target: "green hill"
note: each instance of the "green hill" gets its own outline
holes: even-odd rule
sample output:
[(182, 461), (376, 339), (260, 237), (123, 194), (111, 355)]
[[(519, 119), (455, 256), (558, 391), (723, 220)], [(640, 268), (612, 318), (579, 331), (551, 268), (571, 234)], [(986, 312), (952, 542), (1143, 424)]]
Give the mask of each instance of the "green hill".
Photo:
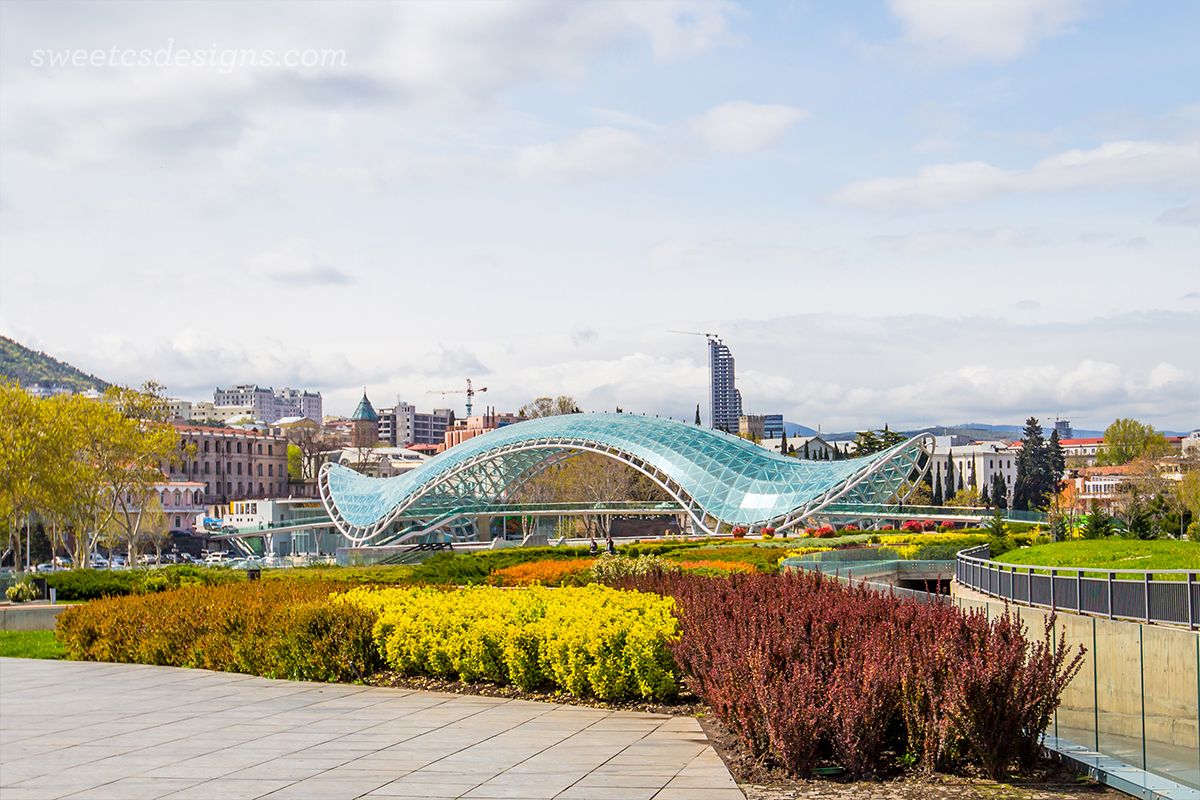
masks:
[(92, 388), (101, 392), (110, 384), (44, 353), (32, 350), (7, 337), (0, 336), (0, 376), (15, 379), (22, 387), (35, 384), (66, 387), (78, 393)]

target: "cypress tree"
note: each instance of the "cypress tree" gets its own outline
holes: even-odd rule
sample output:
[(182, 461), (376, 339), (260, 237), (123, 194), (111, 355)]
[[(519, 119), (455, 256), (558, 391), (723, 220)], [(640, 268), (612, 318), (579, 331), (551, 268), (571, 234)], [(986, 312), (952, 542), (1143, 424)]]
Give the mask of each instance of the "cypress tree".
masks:
[(991, 498), (994, 505), (998, 508), (1003, 508), (1007, 506), (1007, 489), (1002, 473), (996, 472), (993, 476)]
[(803, 449), (803, 459), (810, 460), (809, 442), (805, 441)]
[(940, 463), (935, 465), (935, 472), (934, 487), (931, 502), (932, 506), (939, 506), (943, 505), (943, 484), (941, 476)]
[(786, 433), (786, 428), (783, 429), (780, 447), (780, 451), (782, 455), (787, 455), (789, 450), (787, 438)]
[(944, 496), (947, 500), (951, 498), (955, 492), (954, 485), (954, 474), (955, 472), (953, 458), (953, 451), (950, 449), (947, 456), (947, 467), (945, 475), (945, 483)]
[(989, 493), (989, 487), (985, 484), (983, 487), (981, 497), (981, 502), (984, 507), (991, 507), (991, 501)]
[(695, 414), (695, 419), (694, 424), (698, 426), (701, 425), (700, 406), (701, 405), (697, 404)]

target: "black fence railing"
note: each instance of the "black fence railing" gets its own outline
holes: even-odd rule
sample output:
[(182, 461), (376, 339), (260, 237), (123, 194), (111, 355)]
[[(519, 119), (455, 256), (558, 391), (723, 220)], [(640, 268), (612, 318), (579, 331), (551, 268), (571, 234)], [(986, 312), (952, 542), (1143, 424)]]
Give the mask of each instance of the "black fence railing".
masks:
[(993, 597), (1024, 605), (1148, 623), (1167, 623), (1187, 626), (1190, 630), (1200, 627), (1200, 570), (1141, 570), (1052, 567), (1005, 564), (991, 560), (988, 545), (984, 545), (958, 552), (955, 578), (960, 584)]

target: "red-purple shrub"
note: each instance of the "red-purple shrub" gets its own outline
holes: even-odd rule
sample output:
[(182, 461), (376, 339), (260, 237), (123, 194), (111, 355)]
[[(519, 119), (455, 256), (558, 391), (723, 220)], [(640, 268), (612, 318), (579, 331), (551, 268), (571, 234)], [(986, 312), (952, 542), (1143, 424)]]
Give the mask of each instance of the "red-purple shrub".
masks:
[(922, 522), (917, 520), (907, 520), (900, 525), (900, 530), (907, 532), (921, 532), (924, 530)]
[(922, 770), (952, 769), (970, 762), (996, 777), (1034, 753), (1063, 688), (1077, 670), (1080, 659), (1061, 642), (1051, 649), (1048, 629), (1042, 642), (1028, 643), (1015, 615), (994, 620), (941, 603), (925, 604), (862, 587), (848, 588), (812, 572), (778, 576), (754, 574), (719, 578), (658, 574), (624, 580), (623, 587), (670, 594), (677, 602), (682, 634), (672, 651), (690, 686), (755, 755), (804, 777), (823, 761), (837, 763), (857, 778), (890, 772), (900, 757)]

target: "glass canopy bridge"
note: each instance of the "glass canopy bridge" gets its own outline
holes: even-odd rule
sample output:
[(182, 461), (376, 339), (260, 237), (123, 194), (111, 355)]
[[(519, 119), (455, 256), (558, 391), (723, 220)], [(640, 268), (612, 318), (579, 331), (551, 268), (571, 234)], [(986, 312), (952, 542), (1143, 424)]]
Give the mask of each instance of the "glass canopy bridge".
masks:
[[(571, 414), (525, 421), (482, 434), (444, 452), (406, 474), (384, 479), (370, 478), (336, 464), (323, 465), (318, 481), (321, 499), (334, 525), (355, 547), (393, 543), (465, 520), (511, 515), (674, 513), (684, 516), (695, 533), (714, 534), (740, 527), (753, 531), (767, 526), (781, 532), (800, 526), (832, 505), (873, 506), (906, 500), (928, 470), (934, 439), (926, 434), (866, 457), (826, 462), (804, 461), (774, 453), (735, 436), (673, 420), (627, 414)], [(521, 489), (542, 472), (584, 451), (601, 454), (637, 470), (661, 488), (670, 501), (659, 504), (610, 502), (579, 504), (523, 504)]]

